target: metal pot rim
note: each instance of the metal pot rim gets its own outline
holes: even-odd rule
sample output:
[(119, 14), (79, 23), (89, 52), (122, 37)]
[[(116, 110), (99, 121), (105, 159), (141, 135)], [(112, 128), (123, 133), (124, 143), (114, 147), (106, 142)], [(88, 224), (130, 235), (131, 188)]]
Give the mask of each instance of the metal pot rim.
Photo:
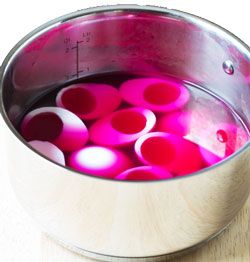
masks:
[(250, 47), (232, 33), (224, 28), (210, 21), (195, 15), (173, 9), (168, 9), (165, 7), (160, 7), (148, 5), (143, 6), (134, 4), (128, 5), (122, 5), (110, 5), (87, 8), (61, 16), (46, 23), (38, 27), (28, 34), (17, 43), (6, 56), (0, 69), (0, 113), (11, 132), (25, 145), (35, 153), (61, 168), (64, 168), (77, 175), (86, 176), (96, 179), (106, 180), (107, 181), (117, 183), (160, 183), (174, 181), (172, 180), (187, 179), (193, 176), (197, 176), (219, 167), (225, 164), (245, 151), (250, 147), (250, 140), (243, 146), (233, 154), (216, 164), (196, 172), (192, 173), (187, 176), (177, 177), (163, 180), (143, 181), (135, 181), (117, 180), (99, 177), (88, 174), (81, 173), (66, 166), (62, 166), (54, 162), (45, 156), (33, 149), (22, 137), (13, 126), (8, 117), (3, 105), (3, 98), (2, 93), (3, 79), (6, 69), (15, 55), (25, 44), (44, 32), (56, 26), (69, 20), (88, 15), (91, 15), (103, 12), (139, 11), (167, 15), (171, 15), (179, 18), (183, 20), (195, 23), (201, 25), (206, 29), (210, 28), (226, 37), (230, 39), (239, 50), (250, 60)]

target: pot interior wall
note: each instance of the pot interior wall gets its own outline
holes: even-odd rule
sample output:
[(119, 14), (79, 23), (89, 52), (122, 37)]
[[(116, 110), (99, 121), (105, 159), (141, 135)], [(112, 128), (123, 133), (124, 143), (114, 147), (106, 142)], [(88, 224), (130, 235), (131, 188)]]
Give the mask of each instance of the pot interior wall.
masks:
[[(179, 11), (175, 14), (133, 10), (119, 11), (115, 10), (87, 15), (61, 21), (35, 33), (31, 38), (24, 42), (15, 53), (13, 58), (5, 70), (3, 82), (3, 97), (5, 109), (12, 123), (16, 125), (20, 118), (31, 105), (43, 95), (60, 86), (82, 77), (90, 75), (108, 72), (131, 72), (173, 76), (203, 86), (222, 98), (233, 107), (236, 112), (241, 116), (247, 126), (250, 127), (250, 89), (249, 85), (250, 77), (250, 61), (246, 48), (229, 35), (212, 24), (188, 15), (184, 17)], [(234, 74), (227, 74), (223, 69), (223, 63), (229, 60), (233, 63)]]

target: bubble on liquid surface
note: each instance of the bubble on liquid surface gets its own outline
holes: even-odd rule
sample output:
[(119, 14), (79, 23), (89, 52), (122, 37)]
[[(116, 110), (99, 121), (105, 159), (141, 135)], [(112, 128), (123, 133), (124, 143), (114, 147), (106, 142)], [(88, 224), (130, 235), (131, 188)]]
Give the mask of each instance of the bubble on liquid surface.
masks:
[(222, 143), (226, 143), (228, 139), (228, 136), (226, 131), (221, 129), (216, 132), (217, 140)]

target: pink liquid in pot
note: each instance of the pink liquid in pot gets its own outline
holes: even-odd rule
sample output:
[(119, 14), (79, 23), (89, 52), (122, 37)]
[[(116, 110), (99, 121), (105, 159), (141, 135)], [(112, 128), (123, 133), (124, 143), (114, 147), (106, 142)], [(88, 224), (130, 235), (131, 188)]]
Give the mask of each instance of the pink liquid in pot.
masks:
[[(142, 181), (167, 179), (181, 176), (185, 176), (215, 164), (234, 153), (249, 140), (249, 136), (239, 116), (230, 110), (225, 104), (216, 97), (204, 91), (204, 89), (169, 77), (153, 77), (142, 75), (122, 74), (114, 74), (98, 75), (78, 80), (67, 86), (61, 87), (44, 97), (32, 107), (21, 123), (20, 132), (29, 143), (33, 140), (48, 142), (60, 148), (60, 158), (64, 153), (65, 165), (75, 170), (86, 174), (110, 179)], [(52, 160), (57, 159), (56, 149), (53, 153), (53, 158), (43, 149), (42, 153)], [(50, 113), (49, 107), (54, 108)]]

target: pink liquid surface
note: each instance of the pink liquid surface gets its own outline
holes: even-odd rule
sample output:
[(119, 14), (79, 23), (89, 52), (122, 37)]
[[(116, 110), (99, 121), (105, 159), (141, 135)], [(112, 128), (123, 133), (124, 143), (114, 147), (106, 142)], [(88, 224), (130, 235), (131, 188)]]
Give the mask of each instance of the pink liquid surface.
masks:
[[(79, 132), (70, 134), (74, 128), (69, 126), (70, 121), (64, 116), (63, 121), (47, 113), (36, 116), (31, 125), (26, 128), (29, 132), (24, 133), (23, 124), (20, 132), (29, 143), (33, 140), (47, 141), (60, 147), (60, 143), (56, 143), (59, 136), (68, 140), (64, 142), (66, 150), (61, 146), (65, 159), (65, 165), (85, 174), (112, 179), (140, 181), (166, 179), (188, 175), (217, 163), (235, 152), (248, 141), (249, 136), (240, 118), (221, 101), (201, 88), (172, 78), (154, 77), (148, 77), (144, 75), (118, 74), (105, 74), (82, 79), (70, 85), (59, 88), (36, 103), (30, 110), (45, 107), (63, 107), (75, 114), (83, 123), (85, 128), (83, 133)], [(79, 141), (85, 140), (82, 146), (69, 146), (76, 142), (79, 134)], [(64, 129), (67, 135), (60, 134)]]

